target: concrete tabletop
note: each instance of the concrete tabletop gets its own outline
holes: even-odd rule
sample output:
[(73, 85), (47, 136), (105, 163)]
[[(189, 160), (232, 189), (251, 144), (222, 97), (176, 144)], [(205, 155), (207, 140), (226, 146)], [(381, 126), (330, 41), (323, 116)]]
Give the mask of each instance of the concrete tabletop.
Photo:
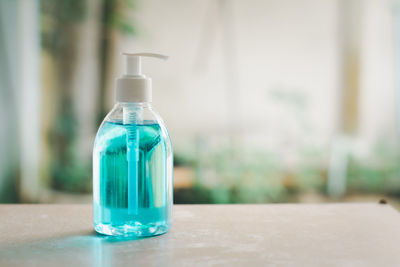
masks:
[(271, 205), (174, 205), (174, 228), (167, 234), (151, 238), (133, 240), (121, 239), (99, 235), (92, 231), (92, 210), (90, 205), (0, 205), (0, 266), (166, 266), (400, 266), (400, 214), (388, 205), (374, 204), (273, 204)]

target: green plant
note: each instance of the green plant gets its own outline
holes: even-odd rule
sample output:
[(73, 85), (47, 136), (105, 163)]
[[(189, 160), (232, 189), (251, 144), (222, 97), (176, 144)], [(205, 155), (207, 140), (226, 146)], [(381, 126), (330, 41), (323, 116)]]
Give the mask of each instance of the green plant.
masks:
[(348, 171), (348, 190), (351, 192), (374, 193), (381, 193), (393, 195), (400, 195), (400, 148), (396, 145), (392, 145), (384, 141), (379, 141), (367, 156), (362, 157), (358, 157), (354, 155), (350, 156)]

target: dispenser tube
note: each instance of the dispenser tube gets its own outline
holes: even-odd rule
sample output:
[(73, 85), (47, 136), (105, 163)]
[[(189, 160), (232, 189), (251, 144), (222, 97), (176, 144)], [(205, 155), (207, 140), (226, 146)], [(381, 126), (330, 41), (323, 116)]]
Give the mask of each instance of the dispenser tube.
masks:
[(138, 214), (139, 205), (138, 174), (139, 152), (139, 133), (137, 125), (142, 122), (142, 116), (141, 109), (137, 107), (134, 103), (147, 102), (151, 102), (151, 80), (141, 73), (141, 57), (152, 57), (166, 60), (168, 57), (163, 55), (151, 53), (122, 53), (126, 58), (126, 71), (124, 75), (117, 80), (116, 99), (117, 101), (126, 103), (123, 108), (123, 124), (126, 125), (127, 131), (127, 160), (128, 166), (127, 189), (128, 201), (127, 199), (128, 214)]
[(141, 118), (140, 110), (136, 110), (133, 106), (128, 105), (123, 107), (123, 124), (127, 126), (127, 151), (128, 173), (127, 183), (128, 197), (128, 214), (132, 214), (134, 215), (138, 214), (139, 205), (138, 176), (139, 147), (139, 133), (137, 125)]

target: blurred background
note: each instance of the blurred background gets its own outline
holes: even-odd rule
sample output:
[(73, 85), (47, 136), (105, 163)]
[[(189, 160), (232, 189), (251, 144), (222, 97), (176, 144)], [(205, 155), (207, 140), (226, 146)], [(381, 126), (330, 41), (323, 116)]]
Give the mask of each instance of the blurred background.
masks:
[(173, 142), (175, 203), (237, 203), (375, 201), (385, 198), (394, 206), (400, 207), (400, 154), (399, 133), (400, 103), (400, 2), (367, 0), (206, 0), (101, 0), (0, 0), (0, 202), (61, 203), (91, 203), (91, 156), (94, 137), (101, 122), (114, 103), (114, 81), (123, 71), (122, 52), (157, 52), (171, 56), (168, 62), (144, 61), (143, 72), (153, 78), (153, 104), (166, 122)]

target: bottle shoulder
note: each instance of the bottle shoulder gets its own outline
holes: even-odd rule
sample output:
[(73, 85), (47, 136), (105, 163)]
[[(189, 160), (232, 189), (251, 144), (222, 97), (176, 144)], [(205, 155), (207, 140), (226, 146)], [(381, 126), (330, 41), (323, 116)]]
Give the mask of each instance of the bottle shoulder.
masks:
[(96, 135), (95, 145), (99, 139), (125, 138), (127, 129), (133, 127), (137, 127), (138, 130), (146, 132), (150, 131), (151, 132), (156, 131), (162, 139), (166, 140), (167, 146), (171, 142), (169, 133), (165, 124), (160, 115), (155, 111), (151, 105), (125, 105), (118, 102), (106, 116), (99, 128)]
[(132, 121), (138, 124), (142, 124), (142, 123), (146, 124), (153, 123), (164, 124), (164, 123), (161, 117), (151, 104), (147, 103), (117, 103), (112, 109), (105, 117), (104, 121), (115, 122), (117, 123), (122, 122), (126, 124), (128, 118), (128, 122)]

